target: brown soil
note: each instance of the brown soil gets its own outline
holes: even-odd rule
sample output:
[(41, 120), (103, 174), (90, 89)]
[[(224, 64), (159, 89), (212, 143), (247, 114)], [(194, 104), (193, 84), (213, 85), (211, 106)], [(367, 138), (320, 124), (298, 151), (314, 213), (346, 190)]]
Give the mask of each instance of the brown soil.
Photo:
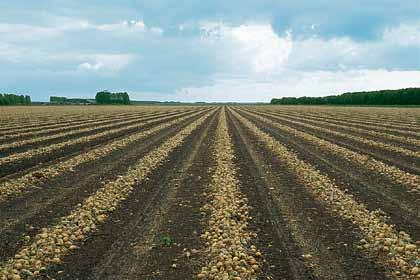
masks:
[(282, 220), (279, 231), (283, 231), (283, 242), (290, 244), (284, 250), (289, 251), (288, 261), (293, 263), (295, 273), (293, 279), (307, 279), (300, 271), (304, 270), (303, 265), (307, 266), (307, 272), (311, 271), (315, 278), (328, 279), (386, 279), (380, 268), (376, 267), (373, 262), (360, 253), (357, 248), (359, 232), (354, 226), (338, 219), (327, 212), (323, 206), (319, 205), (288, 170), (262, 147), (259, 142), (243, 129), (234, 121), (235, 126), (238, 130), (246, 150), (250, 155), (253, 161), (246, 166), (253, 166), (260, 178), (264, 181), (266, 196), (271, 197), (273, 204), (268, 209), (276, 209), (277, 213), (276, 218)]
[(318, 148), (303, 141), (292, 135), (281, 133), (272, 127), (264, 126), (261, 122), (251, 117), (249, 117), (265, 131), (284, 144), (298, 153), (299, 157), (317, 167), (317, 169), (335, 179), (343, 189), (347, 189), (353, 194), (371, 210), (381, 209), (389, 214), (391, 223), (395, 224), (399, 230), (403, 230), (409, 233), (417, 240), (420, 239), (420, 196), (409, 192), (404, 187), (393, 182), (384, 176), (380, 176), (336, 156), (322, 151)]
[(67, 172), (62, 174), (58, 177), (38, 186), (31, 192), (21, 197), (7, 201), (0, 205), (0, 261), (5, 259), (14, 255), (17, 249), (21, 248), (23, 235), (27, 235), (32, 236), (38, 233), (40, 229), (54, 223), (57, 219), (66, 214), (76, 205), (81, 202), (99, 188), (104, 182), (113, 180), (118, 176), (123, 174), (127, 169), (146, 153), (159, 145), (181, 128), (193, 120), (189, 120), (164, 131), (158, 135), (150, 137), (125, 149), (112, 153), (104, 158), (99, 162), (95, 161), (80, 165), (72, 172)]
[[(77, 154), (82, 153), (99, 145), (106, 145), (107, 142), (123, 137), (125, 137), (130, 134), (143, 130), (160, 123), (161, 122), (157, 122), (157, 123), (149, 125), (144, 126), (140, 128), (134, 128), (111, 134), (103, 136), (88, 142), (74, 144), (61, 149), (32, 158), (24, 159), (20, 161), (3, 164), (0, 170), (0, 178), (4, 177), (8, 175), (19, 173), (29, 168), (36, 166), (37, 168), (43, 165), (48, 164), (52, 161), (57, 160), (62, 160), (69, 156)], [(165, 120), (165, 122), (177, 118), (175, 117)], [(156, 117), (156, 120), (159, 120), (159, 117)]]
[[(296, 174), (278, 155), (274, 156), (269, 150), (243, 123), (238, 115), (232, 114), (233, 109), (292, 151), (302, 160), (333, 180), (340, 189), (352, 194), (354, 199), (371, 211), (381, 209), (390, 217), (386, 222), (407, 233), (416, 241), (420, 240), (420, 196), (388, 178), (362, 168), (358, 165), (315, 146), (292, 134), (284, 133), (248, 114), (246, 109), (257, 113), (251, 106), (238, 110), (234, 107), (226, 107), (227, 124), (236, 159), (228, 166), (235, 166), (240, 192), (248, 199), (250, 223), (246, 229), (257, 234), (252, 243), (263, 255), (258, 271), (258, 280), (313, 279), (390, 279), (379, 261), (360, 249), (359, 245), (365, 234), (353, 223), (340, 217), (318, 199)], [(203, 208), (209, 201), (209, 194), (216, 164), (214, 153), (218, 116), (225, 111), (219, 108), (201, 125), (188, 136), (181, 145), (170, 152), (168, 158), (150, 173), (147, 179), (137, 184), (126, 200), (122, 201), (118, 206), (77, 249), (63, 256), (61, 263), (48, 266), (37, 279), (131, 279), (162, 280), (195, 279), (209, 256), (204, 252), (208, 246), (201, 236), (208, 228), (208, 217)], [(200, 114), (138, 141), (129, 147), (114, 151), (103, 157), (80, 165), (72, 171), (64, 172), (37, 185), (28, 192), (0, 204), (0, 279), (2, 266), (26, 245), (23, 236), (30, 236), (30, 241), (45, 227), (50, 227), (108, 182), (115, 180), (149, 153), (211, 109), (192, 106), (188, 114), (202, 110)], [(148, 128), (148, 126), (106, 136), (93, 141), (13, 164), (7, 164), (0, 167), (0, 181), (16, 178), (39, 168), (55, 164), (90, 149)], [(349, 140), (278, 120), (274, 112), (269, 118), (358, 152), (363, 153), (418, 175), (420, 171), (419, 161), (409, 157), (399, 157), (394, 153), (359, 145)], [(53, 143), (58, 139), (10, 150), (10, 153)], [(149, 116), (159, 120), (159, 110)], [(182, 110), (172, 109), (165, 117)], [(135, 112), (126, 112), (127, 116), (135, 116)], [(75, 134), (71, 140), (83, 135)], [(25, 124), (28, 128), (34, 125)]]
[(418, 158), (413, 157), (399, 154), (389, 151), (375, 147), (366, 146), (344, 137), (339, 137), (331, 134), (300, 126), (300, 125), (289, 123), (288, 121), (280, 120), (276, 119), (276, 114), (273, 114), (273, 116), (263, 116), (273, 120), (275, 120), (280, 123), (311, 134), (321, 138), (335, 143), (352, 150), (365, 154), (389, 164), (394, 165), (403, 170), (413, 173), (419, 173), (420, 169), (418, 165)]

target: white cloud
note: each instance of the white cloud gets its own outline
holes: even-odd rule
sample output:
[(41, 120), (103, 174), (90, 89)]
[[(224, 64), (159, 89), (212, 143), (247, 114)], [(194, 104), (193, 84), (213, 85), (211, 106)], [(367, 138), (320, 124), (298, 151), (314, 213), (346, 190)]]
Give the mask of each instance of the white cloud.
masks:
[(99, 32), (112, 32), (120, 34), (131, 34), (140, 33), (138, 34), (148, 33), (158, 35), (160, 35), (164, 32), (162, 28), (154, 26), (149, 27), (141, 20), (135, 20), (123, 21), (115, 23), (97, 24), (85, 20), (64, 18), (57, 18), (49, 26), (42, 26), (23, 24), (0, 23), (0, 37), (3, 43), (21, 43), (31, 41), (44, 41), (59, 36), (65, 36), (66, 32), (75, 31), (95, 30)]
[(194, 22), (184, 22), (179, 24), (175, 27), (177, 28), (179, 32), (186, 32), (197, 31), (197, 27), (198, 28), (200, 27), (196, 25), (198, 24)]
[(79, 69), (88, 70), (98, 70), (104, 66), (102, 63), (98, 63), (92, 64), (88, 62), (84, 62), (84, 63), (78, 65)]
[(297, 72), (287, 71), (275, 79), (268, 80), (248, 79), (241, 79), (215, 80), (213, 85), (200, 87), (186, 87), (177, 91), (174, 100), (189, 101), (195, 101), (206, 100), (214, 102), (218, 101), (247, 102), (259, 102), (263, 101), (268, 102), (272, 97), (295, 96), (320, 96), (336, 94), (352, 91), (357, 91), (387, 89), (395, 89), (409, 87), (420, 87), (420, 71), (388, 71), (383, 69), (371, 70), (366, 69), (364, 70), (354, 70), (334, 72), (329, 71)]
[[(176, 91), (175, 100), (190, 101), (208, 100), (213, 101), (269, 101), (272, 97), (291, 96), (319, 96), (343, 93), (342, 92), (387, 89), (394, 89), (420, 86), (420, 70), (400, 70), (388, 62), (399, 57), (389, 57), (395, 47), (395, 42), (406, 39), (405, 44), (415, 45), (420, 39), (420, 26), (402, 26), (384, 31), (383, 37), (376, 41), (356, 41), (348, 37), (322, 38), (316, 36), (292, 38), (290, 31), (283, 36), (276, 34), (270, 24), (246, 24), (233, 27), (222, 22), (207, 22), (200, 25), (201, 39), (214, 49), (216, 55), (222, 58), (216, 61), (225, 64), (225, 68), (230, 70), (213, 73), (213, 84), (206, 86), (187, 86)], [(241, 71), (249, 66), (254, 70), (249, 72)], [(238, 65), (239, 70), (234, 68), (229, 68), (230, 64)], [(314, 24), (312, 29), (318, 28)]]
[(14, 63), (18, 63), (20, 60), (21, 53), (25, 51), (24, 49), (15, 47), (11, 45), (3, 43), (0, 42), (0, 60), (2, 60)]
[(59, 18), (55, 17), (53, 21), (48, 27), (48, 28), (53, 29), (55, 29), (62, 32), (69, 31), (82, 30), (91, 28), (92, 24), (87, 20), (81, 19), (76, 19), (63, 17), (59, 17)]
[(107, 24), (97, 25), (91, 24), (91, 27), (98, 30), (103, 31), (109, 32), (118, 31), (132, 31), (143, 32), (147, 31), (147, 27), (143, 21), (139, 20), (139, 21), (135, 20), (131, 20), (129, 21), (123, 21), (119, 23)]
[(271, 25), (243, 25), (236, 28), (232, 28), (231, 33), (233, 38), (243, 44), (243, 55), (253, 55), (253, 64), (257, 73), (264, 73), (271, 72), (284, 65), (292, 51), (292, 46), (291, 33), (289, 33), (283, 38), (279, 37), (272, 29)]
[(122, 70), (137, 59), (138, 55), (130, 53), (99, 53), (51, 52), (39, 50), (35, 48), (23, 47), (6, 44), (0, 42), (0, 61), (9, 62), (16, 64), (26, 65), (25, 67), (30, 67), (42, 69), (43, 67), (57, 69), (57, 65), (62, 65), (63, 70), (69, 71), (74, 70), (74, 65), (76, 64), (78, 70), (96, 71), (101, 70), (107, 72), (118, 72)]
[(229, 52), (229, 54), (238, 65), (239, 69), (249, 64), (255, 73), (264, 73), (268, 74), (282, 69), (292, 51), (293, 44), (290, 32), (287, 32), (283, 38), (277, 35), (270, 24), (246, 24), (232, 27), (223, 23), (213, 22), (206, 22), (201, 25), (201, 29), (202, 39), (213, 43), (215, 47), (220, 47), (220, 42), (225, 46), (220, 50)]
[(150, 33), (151, 32), (155, 34), (162, 35), (164, 31), (163, 30), (162, 28), (156, 27), (151, 27), (150, 29)]
[(383, 36), (384, 40), (395, 44), (402, 45), (407, 45), (405, 46), (414, 45), (420, 47), (420, 22), (415, 24), (400, 24), (399, 26), (385, 29)]
[(121, 71), (124, 68), (134, 60), (134, 56), (129, 54), (95, 54), (93, 55), (80, 55), (78, 59), (88, 60), (78, 65), (78, 69), (81, 70), (97, 71), (100, 70), (115, 72)]
[(128, 34), (139, 33), (139, 34), (148, 33), (158, 35), (163, 34), (163, 29), (159, 27), (155, 26), (148, 26), (141, 20), (126, 20), (124, 21), (115, 23), (103, 24), (98, 24), (88, 23), (87, 26), (83, 26), (83, 28), (88, 28), (104, 32), (115, 32), (120, 34), (123, 33), (130, 33)]
[(2, 42), (5, 43), (23, 42), (30, 41), (40, 41), (49, 37), (58, 35), (61, 32), (55, 28), (36, 26), (21, 24), (16, 24), (0, 23), (0, 37)]
[(53, 67), (58, 70), (57, 65), (62, 65), (63, 71), (71, 71), (70, 68), (74, 71), (76, 64), (76, 70), (110, 72), (117, 72), (122, 70), (130, 63), (134, 61), (136, 55), (126, 53), (118, 54), (96, 53), (91, 54), (91, 50), (85, 50), (81, 48), (77, 50), (69, 49), (64, 49), (60, 51), (51, 51), (49, 42), (59, 42), (60, 38), (65, 38), (69, 36), (66, 32), (93, 30), (97, 32), (110, 33), (110, 35), (116, 34), (125, 36), (134, 33), (162, 34), (163, 30), (157, 27), (147, 27), (143, 21), (130, 20), (119, 23), (98, 25), (85, 20), (73, 19), (59, 17), (52, 20), (48, 26), (39, 26), (23, 24), (14, 24), (0, 23), (0, 61), (4, 61), (16, 64), (20, 64), (35, 68), (48, 68)]
[(319, 96), (331, 94), (336, 94), (353, 91), (364, 91), (384, 89), (395, 89), (409, 87), (416, 87), (420, 86), (420, 71), (391, 71), (384, 69), (363, 69), (361, 70), (338, 71), (336, 72), (326, 71), (304, 72), (298, 75), (297, 83), (290, 88), (290, 91), (297, 96)]
[(303, 69), (345, 69), (351, 66), (351, 67), (362, 68), (367, 66), (365, 64), (370, 62), (372, 56), (371, 52), (372, 43), (358, 43), (349, 38), (345, 37), (326, 39), (315, 37), (310, 37), (308, 38), (303, 38), (293, 41), (293, 51), (290, 56), (288, 62), (288, 67)]

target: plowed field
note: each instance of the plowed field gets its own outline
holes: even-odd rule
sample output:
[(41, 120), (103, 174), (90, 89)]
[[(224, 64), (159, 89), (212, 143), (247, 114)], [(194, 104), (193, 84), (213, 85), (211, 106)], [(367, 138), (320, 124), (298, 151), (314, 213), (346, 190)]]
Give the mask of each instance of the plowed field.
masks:
[(0, 279), (215, 279), (420, 279), (420, 109), (295, 106), (99, 106), (35, 107), (8, 107), (0, 111)]

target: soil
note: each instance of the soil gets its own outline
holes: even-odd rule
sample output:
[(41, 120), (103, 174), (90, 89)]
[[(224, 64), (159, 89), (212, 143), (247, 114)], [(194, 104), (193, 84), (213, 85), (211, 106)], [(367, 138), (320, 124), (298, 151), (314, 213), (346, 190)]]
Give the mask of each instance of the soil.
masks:
[[(368, 146), (355, 141), (348, 138), (334, 135), (324, 132), (309, 128), (282, 120), (277, 119), (275, 114), (270, 116), (263, 115), (269, 119), (274, 120), (280, 123), (294, 128), (300, 130), (304, 131), (313, 135), (332, 142), (339, 145), (363, 154), (365, 154), (389, 164), (397, 167), (405, 171), (413, 173), (420, 173), (420, 169), (418, 165), (418, 158), (413, 157), (386, 150), (376, 147)], [(364, 136), (359, 136), (362, 138)]]
[(156, 136), (149, 137), (122, 150), (116, 151), (98, 161), (88, 162), (79, 166), (72, 172), (66, 172), (55, 178), (37, 186), (37, 188), (21, 197), (10, 200), (0, 205), (0, 261), (8, 258), (14, 255), (19, 248), (23, 245), (22, 240), (23, 235), (35, 236), (42, 228), (55, 223), (58, 219), (71, 211), (75, 206), (102, 186), (105, 182), (110, 181), (123, 174), (130, 166), (134, 164), (148, 152), (157, 147), (167, 139), (193, 120), (189, 120), (178, 125), (165, 130)]
[[(60, 264), (49, 265), (37, 279), (131, 279), (162, 280), (195, 279), (206, 262), (205, 243), (201, 235), (207, 230), (208, 216), (204, 215), (203, 206), (208, 203), (210, 187), (216, 165), (214, 154), (216, 131), (220, 114), (226, 112), (229, 133), (233, 146), (240, 190), (247, 199), (251, 220), (247, 229), (257, 234), (252, 242), (262, 254), (258, 280), (294, 279), (298, 280), (327, 279), (391, 279), (378, 261), (358, 248), (364, 235), (356, 225), (340, 217), (321, 203), (279, 156), (274, 156), (264, 144), (250, 132), (232, 112), (234, 110), (292, 151), (301, 159), (332, 179), (340, 189), (352, 194), (355, 200), (371, 211), (381, 209), (390, 217), (386, 222), (408, 233), (415, 241), (420, 239), (420, 195), (408, 192), (405, 186), (362, 168), (356, 164), (315, 146), (292, 134), (284, 133), (246, 113), (246, 109), (260, 114), (251, 107), (230, 107), (219, 107), (175, 149), (169, 153), (168, 157), (143, 180), (136, 183), (134, 190), (78, 248), (62, 258)], [(13, 258), (26, 243), (24, 236), (33, 237), (46, 227), (50, 227), (105, 184), (117, 179), (148, 154), (212, 108), (192, 107), (188, 114), (200, 111), (201, 113), (136, 142), (129, 147), (114, 151), (99, 160), (90, 161), (35, 186), (28, 192), (0, 203), (0, 277), (2, 264)], [(90, 149), (124, 137), (160, 123), (109, 135), (93, 141), (0, 167), (0, 181), (13, 179), (46, 166), (53, 165)], [(366, 154), (419, 176), (420, 170), (418, 159), (398, 156), (394, 153), (357, 144), (348, 139), (337, 137), (277, 119), (274, 112), (267, 118), (309, 133), (355, 151)], [(180, 109), (168, 109), (167, 115), (158, 110), (150, 113), (150, 118), (158, 118), (179, 113)], [(9, 153), (55, 143), (54, 140), (17, 148)], [(72, 139), (83, 135), (75, 134)], [(136, 114), (127, 112), (127, 116)]]
[(416, 240), (420, 239), (420, 196), (409, 192), (405, 187), (393, 182), (385, 176), (381, 176), (360, 167), (336, 156), (328, 153), (290, 134), (281, 133), (274, 128), (263, 124), (254, 118), (249, 117), (256, 123), (266, 132), (285, 145), (296, 152), (301, 159), (310, 163), (323, 173), (335, 179), (341, 189), (348, 191), (355, 195), (358, 201), (364, 203), (370, 211), (380, 209), (389, 214), (390, 222), (396, 225), (399, 230), (403, 230), (409, 233)]
[[(0, 178), (17, 173), (20, 173), (25, 170), (29, 168), (34, 167), (38, 168), (55, 160), (62, 160), (66, 157), (81, 153), (88, 150), (101, 145), (106, 145), (107, 142), (129, 135), (148, 128), (157, 124), (162, 123), (157, 121), (157, 123), (146, 125), (139, 128), (133, 128), (126, 130), (120, 131), (115, 133), (104, 135), (91, 141), (81, 143), (77, 143), (58, 150), (54, 150), (49, 153), (42, 154), (38, 156), (20, 160), (20, 161), (3, 164), (0, 170)], [(169, 121), (176, 118), (175, 116), (169, 119), (165, 119), (163, 122)], [(150, 120), (154, 119), (159, 120), (159, 116), (151, 119)], [(63, 142), (68, 140), (67, 138), (62, 140)]]

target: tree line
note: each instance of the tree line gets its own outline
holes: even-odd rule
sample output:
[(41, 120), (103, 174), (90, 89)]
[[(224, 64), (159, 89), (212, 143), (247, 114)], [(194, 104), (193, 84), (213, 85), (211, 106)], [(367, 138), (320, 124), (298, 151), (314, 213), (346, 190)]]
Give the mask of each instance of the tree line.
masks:
[(373, 91), (353, 92), (344, 93), (340, 95), (336, 95), (321, 97), (285, 97), (279, 99), (275, 98), (271, 99), (271, 104), (294, 105), (420, 105), (420, 88), (405, 88), (407, 89)]
[(11, 94), (3, 93), (5, 94), (0, 94), (0, 105), (27, 105), (31, 104), (31, 100), (30, 96), (26, 95), (21, 95)]
[(114, 93), (107, 91), (101, 91), (96, 94), (95, 99), (97, 104), (123, 104), (127, 105), (131, 103), (130, 102), (129, 96), (127, 92), (120, 92)]
[(69, 98), (57, 96), (50, 96), (50, 103), (53, 104), (71, 105), (84, 104), (93, 104), (94, 102), (94, 100), (93, 99), (75, 98)]

